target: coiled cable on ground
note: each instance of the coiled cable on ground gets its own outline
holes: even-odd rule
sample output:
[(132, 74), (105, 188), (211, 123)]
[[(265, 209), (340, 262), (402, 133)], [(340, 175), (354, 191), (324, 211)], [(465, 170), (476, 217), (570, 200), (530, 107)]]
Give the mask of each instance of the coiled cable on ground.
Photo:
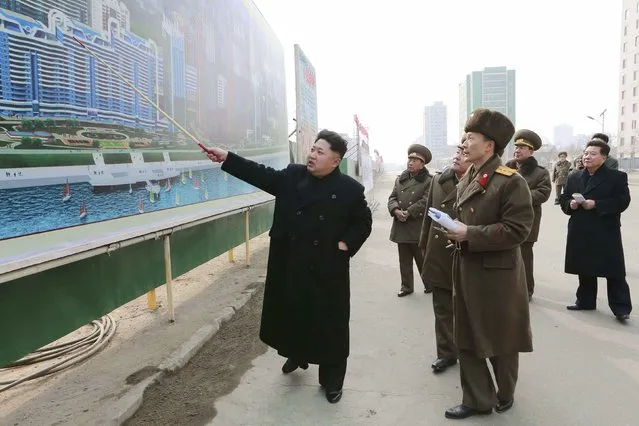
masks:
[(0, 373), (35, 364), (59, 358), (60, 360), (47, 367), (19, 379), (7, 381), (0, 381), (0, 393), (8, 390), (22, 383), (56, 373), (78, 364), (91, 356), (103, 348), (111, 339), (115, 333), (117, 324), (109, 314), (97, 320), (91, 321), (93, 327), (89, 335), (66, 342), (50, 346), (46, 346), (0, 369)]

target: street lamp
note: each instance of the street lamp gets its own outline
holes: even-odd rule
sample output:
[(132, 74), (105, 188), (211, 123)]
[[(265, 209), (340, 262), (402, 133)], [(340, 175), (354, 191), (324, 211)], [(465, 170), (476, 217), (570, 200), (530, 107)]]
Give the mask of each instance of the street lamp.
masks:
[(598, 120), (592, 116), (587, 116), (587, 118), (588, 118), (602, 125), (602, 133), (604, 133), (604, 126), (605, 114), (607, 111), (607, 109), (605, 109), (598, 115), (601, 117), (601, 121)]

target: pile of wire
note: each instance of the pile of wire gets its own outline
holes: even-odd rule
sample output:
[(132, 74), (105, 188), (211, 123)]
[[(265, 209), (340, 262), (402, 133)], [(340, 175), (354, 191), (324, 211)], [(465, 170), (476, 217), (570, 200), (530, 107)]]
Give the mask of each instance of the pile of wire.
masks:
[(49, 361), (54, 363), (36, 372), (15, 380), (5, 381), (0, 381), (0, 394), (22, 383), (56, 373), (76, 365), (95, 354), (105, 346), (115, 334), (117, 324), (109, 314), (97, 320), (91, 322), (92, 329), (89, 335), (66, 342), (44, 347), (23, 358), (12, 363), (0, 369), (0, 373), (8, 371), (14, 371), (18, 369)]

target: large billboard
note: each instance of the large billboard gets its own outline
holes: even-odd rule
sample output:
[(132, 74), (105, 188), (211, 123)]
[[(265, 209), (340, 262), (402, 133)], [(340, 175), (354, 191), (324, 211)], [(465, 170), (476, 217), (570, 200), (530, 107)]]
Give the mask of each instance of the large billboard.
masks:
[(150, 99), (205, 144), (221, 146), (278, 168), (288, 164), (287, 120), (283, 47), (253, 3), (247, 0), (44, 0), (38, 1), (0, 0), (0, 214), (4, 222), (0, 229), (0, 239), (9, 238), (248, 193), (257, 189), (222, 173), (218, 164), (211, 163), (196, 145), (144, 99)]
[(316, 74), (313, 66), (299, 46), (300, 45), (294, 45), (295, 67), (296, 105), (297, 141), (297, 162), (305, 162), (318, 131), (317, 114)]

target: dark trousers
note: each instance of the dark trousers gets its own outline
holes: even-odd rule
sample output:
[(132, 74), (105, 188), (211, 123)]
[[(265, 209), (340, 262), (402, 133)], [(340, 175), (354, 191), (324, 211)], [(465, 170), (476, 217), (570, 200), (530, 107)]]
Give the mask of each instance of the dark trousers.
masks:
[(337, 363), (325, 364), (319, 364), (319, 384), (329, 391), (336, 391), (342, 389), (347, 367), (347, 360), (346, 358), (342, 361)]
[(454, 316), (452, 302), (452, 290), (438, 287), (433, 287), (433, 304), (435, 319), (435, 324), (437, 355), (438, 358), (457, 358), (456, 348), (454, 344), (453, 329), (453, 318)]
[(558, 201), (561, 194), (562, 194), (564, 187), (564, 185), (557, 185), (559, 184), (555, 185), (556, 191), (556, 196), (555, 200)]
[(504, 402), (513, 400), (518, 376), (519, 354), (492, 357), (488, 359), (492, 366), (497, 384), (497, 391), (486, 359), (477, 357), (474, 353), (466, 351), (459, 352), (461, 382), (463, 393), (463, 404), (478, 410), (491, 410), (499, 401)]
[(526, 278), (528, 293), (529, 297), (533, 295), (535, 285), (534, 278), (534, 267), (533, 242), (526, 242), (521, 244), (520, 248), (523, 261), (525, 269)]
[[(421, 277), (421, 273), (423, 264), (423, 254), (417, 243), (397, 243), (398, 247), (401, 279), (401, 291), (413, 292), (414, 290), (413, 262), (415, 262)], [(424, 287), (427, 290), (432, 290), (432, 287), (423, 281)]]
[[(607, 278), (607, 294), (610, 308), (614, 315), (619, 315), (630, 314), (632, 307), (631, 298), (628, 284), (625, 278)], [(587, 309), (595, 309), (596, 305), (598, 288), (597, 281), (597, 277), (579, 275), (579, 286), (576, 293), (576, 304), (581, 307)]]

